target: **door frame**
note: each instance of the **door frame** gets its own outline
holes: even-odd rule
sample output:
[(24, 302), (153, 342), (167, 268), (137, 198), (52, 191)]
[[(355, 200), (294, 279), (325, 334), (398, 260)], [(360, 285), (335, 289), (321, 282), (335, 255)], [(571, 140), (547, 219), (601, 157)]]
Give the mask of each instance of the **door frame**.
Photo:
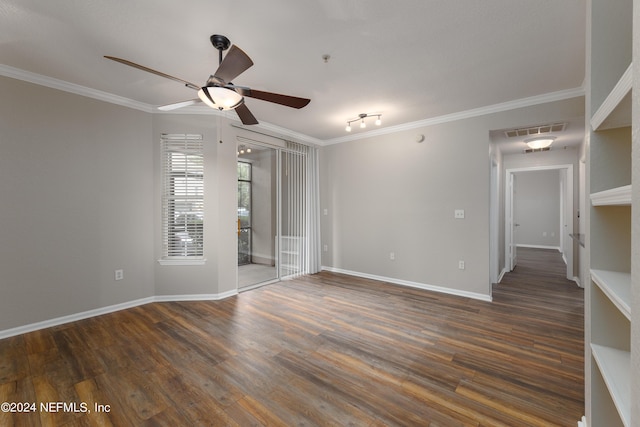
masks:
[(513, 270), (517, 264), (517, 249), (515, 241), (515, 227), (520, 225), (515, 223), (514, 207), (516, 179), (516, 173), (508, 173), (506, 177), (505, 208), (505, 265), (506, 271), (513, 271)]
[[(281, 216), (280, 205), (281, 196), (280, 193), (281, 189), (280, 184), (280, 172), (281, 168), (280, 157), (281, 147), (270, 143), (241, 136), (236, 136), (236, 146), (243, 144), (248, 144), (260, 147), (274, 151), (276, 161), (274, 173), (276, 177), (275, 189), (275, 200), (272, 202), (276, 204), (275, 216), (276, 214), (275, 222), (276, 226), (274, 240), (274, 248), (275, 276), (266, 280), (247, 285), (240, 287), (240, 275), (239, 270), (241, 266), (237, 264), (236, 284), (236, 288), (239, 292), (243, 292), (277, 282), (281, 280), (280, 271), (279, 242), (277, 237), (280, 235), (280, 220)], [(253, 201), (253, 182), (252, 185), (251, 194), (252, 200), (252, 210), (251, 214), (252, 224), (254, 216)], [(253, 163), (249, 161), (252, 165), (252, 182), (254, 179)], [(236, 158), (236, 162), (241, 161)], [(237, 236), (236, 238), (236, 247), (237, 245)]]
[(560, 225), (560, 240), (561, 250), (566, 263), (566, 278), (573, 281), (575, 278), (573, 271), (574, 266), (573, 241), (569, 235), (574, 229), (574, 200), (575, 192), (574, 183), (573, 164), (556, 165), (527, 167), (506, 169), (505, 174), (505, 215), (504, 219), (505, 229), (505, 248), (504, 252), (505, 256), (504, 265), (505, 270), (509, 271), (512, 265), (511, 254), (508, 246), (513, 234), (513, 212), (509, 205), (513, 199), (513, 190), (509, 184), (512, 180), (512, 175), (521, 172), (526, 172), (550, 170), (560, 170), (560, 183), (563, 184), (563, 170), (565, 174), (564, 187), (565, 191), (561, 191), (561, 206), (560, 211), (563, 212), (563, 219)]

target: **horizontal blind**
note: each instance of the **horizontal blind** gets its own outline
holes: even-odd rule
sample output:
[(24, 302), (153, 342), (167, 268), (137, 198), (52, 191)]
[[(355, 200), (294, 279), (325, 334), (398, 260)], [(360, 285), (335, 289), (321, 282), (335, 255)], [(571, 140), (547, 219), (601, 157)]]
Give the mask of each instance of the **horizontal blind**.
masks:
[(184, 134), (163, 134), (161, 142), (162, 146), (162, 160), (163, 182), (162, 207), (163, 257), (168, 258), (199, 257), (203, 256), (204, 241), (203, 237), (204, 227), (204, 163), (202, 135)]

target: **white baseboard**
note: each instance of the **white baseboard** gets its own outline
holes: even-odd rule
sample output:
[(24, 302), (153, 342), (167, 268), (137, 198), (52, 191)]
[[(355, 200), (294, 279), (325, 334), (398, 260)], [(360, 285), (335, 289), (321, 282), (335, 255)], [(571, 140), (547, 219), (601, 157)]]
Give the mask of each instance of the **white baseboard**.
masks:
[(344, 274), (359, 277), (386, 282), (399, 285), (420, 289), (453, 295), (491, 302), (492, 300), (491, 296), (482, 294), (437, 286), (387, 277), (374, 275), (331, 267), (323, 266), (322, 265), (321, 270)]
[(235, 290), (225, 292), (218, 294), (196, 294), (174, 295), (161, 295), (153, 297), (153, 302), (169, 302), (192, 301), (215, 301), (220, 300), (237, 295), (239, 291)]
[(543, 249), (556, 250), (561, 253), (561, 248), (558, 246), (535, 245), (523, 244), (517, 244), (516, 247), (519, 248), (524, 248)]
[(500, 283), (503, 278), (505, 274), (509, 272), (506, 268), (504, 268), (499, 275), (497, 282), (498, 283)]
[(47, 320), (26, 325), (0, 331), (0, 339), (31, 332), (38, 330), (60, 325), (101, 315), (110, 313), (154, 302), (154, 297), (148, 297), (140, 299), (95, 309)]
[(233, 290), (217, 294), (172, 295), (163, 295), (144, 298), (82, 312), (30, 324), (0, 331), (0, 339), (8, 338), (14, 336), (39, 330), (72, 322), (102, 315), (155, 302), (197, 301), (212, 300), (219, 300), (234, 296), (238, 294), (237, 290)]

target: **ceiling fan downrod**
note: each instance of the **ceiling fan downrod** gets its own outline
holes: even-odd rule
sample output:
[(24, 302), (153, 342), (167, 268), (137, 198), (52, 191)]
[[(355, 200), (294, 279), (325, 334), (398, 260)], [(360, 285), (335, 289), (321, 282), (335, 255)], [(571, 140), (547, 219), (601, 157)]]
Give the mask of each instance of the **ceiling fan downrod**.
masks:
[(218, 50), (219, 54), (219, 64), (222, 64), (223, 56), (222, 52), (226, 50), (230, 47), (230, 40), (226, 36), (214, 34), (210, 36), (210, 40), (213, 46)]

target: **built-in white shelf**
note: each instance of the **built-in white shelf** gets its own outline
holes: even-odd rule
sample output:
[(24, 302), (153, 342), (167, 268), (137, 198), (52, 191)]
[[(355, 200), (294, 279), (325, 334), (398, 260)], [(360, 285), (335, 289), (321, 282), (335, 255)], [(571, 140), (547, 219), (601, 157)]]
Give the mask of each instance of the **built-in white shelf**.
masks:
[(624, 426), (630, 427), (630, 407), (631, 409), (630, 394), (631, 387), (630, 380), (630, 352), (599, 345), (595, 344), (591, 344), (592, 354), (600, 371)]
[(630, 320), (631, 312), (631, 274), (628, 273), (604, 270), (592, 269), (591, 274), (592, 279), (625, 317)]
[(631, 94), (633, 82), (632, 75), (632, 63), (628, 68), (598, 109), (593, 115), (591, 119), (591, 125), (594, 130), (603, 130), (631, 126), (632, 115), (631, 112)]
[(628, 185), (590, 194), (591, 202), (593, 206), (631, 206), (632, 185)]

